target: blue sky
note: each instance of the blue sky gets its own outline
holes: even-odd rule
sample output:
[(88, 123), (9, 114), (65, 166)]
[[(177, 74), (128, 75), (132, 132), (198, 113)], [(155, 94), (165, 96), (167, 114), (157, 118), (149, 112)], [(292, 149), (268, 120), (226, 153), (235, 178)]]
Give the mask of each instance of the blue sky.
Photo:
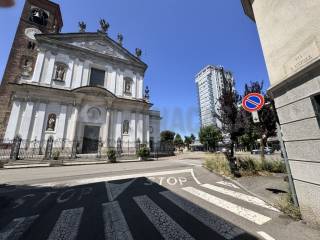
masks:
[[(147, 63), (149, 67), (145, 76), (145, 84), (149, 86), (151, 97), (154, 107), (162, 112), (162, 129), (169, 129), (184, 135), (192, 132), (197, 135), (199, 127), (199, 122), (196, 89), (194, 80), (195, 74), (208, 64), (221, 65), (232, 71), (236, 80), (236, 87), (241, 94), (246, 82), (258, 80), (265, 80), (267, 88), (269, 83), (264, 60), (255, 24), (244, 15), (240, 0), (199, 0), (195, 1), (189, 0), (72, 0), (66, 1), (56, 0), (55, 2), (60, 4), (62, 10), (64, 25), (62, 32), (78, 32), (78, 21), (82, 20), (87, 23), (87, 31), (96, 31), (99, 27), (98, 20), (103, 17), (110, 23), (109, 36), (115, 39), (119, 32), (124, 35), (124, 47), (133, 52), (136, 47), (142, 48), (143, 52), (142, 60)], [(7, 60), (23, 5), (24, 0), (16, 0), (16, 6), (10, 9), (0, 9), (0, 41), (1, 45), (0, 58), (0, 76), (2, 76)]]

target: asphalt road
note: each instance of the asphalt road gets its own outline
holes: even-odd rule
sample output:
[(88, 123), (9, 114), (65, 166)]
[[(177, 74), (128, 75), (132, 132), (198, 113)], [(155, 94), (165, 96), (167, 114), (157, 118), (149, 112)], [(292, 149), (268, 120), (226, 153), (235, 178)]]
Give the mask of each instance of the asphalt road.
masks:
[(313, 239), (312, 232), (304, 231), (303, 224), (294, 222), (276, 209), (268, 205), (261, 200), (249, 195), (238, 187), (203, 169), (199, 160), (184, 159), (180, 160), (123, 164), (49, 168), (10, 170), (0, 171), (0, 240), (14, 240), (19, 239), (34, 240), (47, 239), (51, 240), (96, 239), (171, 239), (264, 239), (268, 240), (277, 239)]

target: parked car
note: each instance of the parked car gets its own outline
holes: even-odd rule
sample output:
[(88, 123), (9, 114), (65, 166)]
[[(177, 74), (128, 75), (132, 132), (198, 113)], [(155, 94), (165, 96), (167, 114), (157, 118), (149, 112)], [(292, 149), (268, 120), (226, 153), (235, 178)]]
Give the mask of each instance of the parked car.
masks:
[[(264, 153), (268, 155), (270, 155), (274, 153), (274, 149), (273, 149), (269, 147), (265, 147), (264, 149)], [(251, 149), (251, 154), (259, 154), (261, 153), (261, 149), (253, 149), (252, 151)]]

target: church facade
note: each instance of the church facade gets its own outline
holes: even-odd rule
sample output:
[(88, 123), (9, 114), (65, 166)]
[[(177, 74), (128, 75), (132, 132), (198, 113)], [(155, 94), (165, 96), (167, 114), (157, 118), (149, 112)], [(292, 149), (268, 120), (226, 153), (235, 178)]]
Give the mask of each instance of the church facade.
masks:
[[(116, 41), (107, 36), (109, 25), (105, 20), (100, 20), (100, 29), (96, 32), (86, 32), (86, 26), (84, 22), (79, 23), (79, 32), (71, 33), (61, 33), (62, 21), (60, 10), (58, 5), (49, 1), (42, 0), (38, 1), (27, 0), (25, 5), (14, 43), (19, 49), (13, 49), (18, 54), (10, 54), (9, 60), (2, 84), (0, 94), (2, 98), (8, 101), (7, 108), (0, 109), (3, 123), (3, 138), (9, 142), (17, 136), (26, 141), (37, 141), (46, 143), (49, 138), (65, 142), (77, 142), (78, 151), (82, 153), (93, 153), (97, 151), (98, 145), (102, 144), (104, 148), (115, 147), (119, 142), (131, 148), (135, 148), (137, 142), (145, 144), (150, 147), (154, 143), (160, 141), (160, 112), (151, 110), (152, 105), (149, 100), (149, 90), (144, 88), (144, 75), (148, 67), (141, 59), (141, 49), (136, 49), (136, 54), (132, 54), (123, 47), (123, 38), (120, 33)], [(10, 76), (13, 66), (20, 73), (14, 77)], [(24, 46), (15, 43), (25, 41)]]

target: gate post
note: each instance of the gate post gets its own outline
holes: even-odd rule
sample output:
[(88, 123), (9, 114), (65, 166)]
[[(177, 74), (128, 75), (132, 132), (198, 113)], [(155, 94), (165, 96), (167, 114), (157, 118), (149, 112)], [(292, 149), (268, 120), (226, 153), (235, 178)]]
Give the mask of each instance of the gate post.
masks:
[(51, 136), (50, 136), (47, 141), (47, 143), (45, 153), (45, 159), (48, 160), (52, 158), (53, 141), (53, 137)]
[(11, 146), (10, 160), (17, 160), (19, 159), (19, 155), (22, 139), (18, 136), (16, 136), (13, 141), (12, 148)]

